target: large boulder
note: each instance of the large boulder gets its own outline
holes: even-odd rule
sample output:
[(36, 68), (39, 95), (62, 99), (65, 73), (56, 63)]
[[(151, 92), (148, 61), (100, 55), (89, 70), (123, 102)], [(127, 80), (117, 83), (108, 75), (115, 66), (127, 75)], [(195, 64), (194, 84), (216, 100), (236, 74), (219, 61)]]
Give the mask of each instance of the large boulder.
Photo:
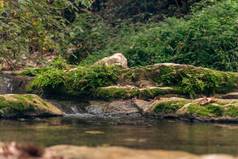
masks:
[(29, 117), (44, 117), (55, 116), (59, 116), (63, 115), (63, 112), (54, 105), (44, 100), (38, 96), (37, 95), (29, 94), (6, 94), (4, 95), (0, 95), (0, 118), (10, 118)]
[(103, 65), (107, 66), (116, 65), (121, 66), (123, 68), (128, 68), (128, 62), (124, 55), (121, 53), (117, 53), (109, 57), (106, 57), (102, 59), (95, 63), (95, 64), (99, 65)]

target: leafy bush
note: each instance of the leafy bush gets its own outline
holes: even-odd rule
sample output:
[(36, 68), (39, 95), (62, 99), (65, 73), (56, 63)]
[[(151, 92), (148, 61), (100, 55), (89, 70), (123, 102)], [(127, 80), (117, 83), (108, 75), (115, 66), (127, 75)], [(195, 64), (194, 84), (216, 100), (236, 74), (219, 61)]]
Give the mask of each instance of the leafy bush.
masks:
[[(185, 15), (189, 13), (191, 6), (192, 6), (197, 2), (201, 1), (202, 0), (185, 0), (187, 1), (181, 0), (119, 0), (121, 1), (115, 0), (95, 0), (94, 4), (93, 5), (93, 9), (99, 14), (109, 23), (115, 25), (119, 25), (124, 21), (126, 21), (130, 23), (154, 21), (160, 21), (167, 17), (173, 16), (177, 16), (180, 17)], [(202, 1), (207, 1), (208, 0), (204, 0)]]
[[(237, 38), (238, 28), (237, 24), (238, 12), (238, 2), (223, 1), (211, 7), (205, 9), (200, 12), (195, 12), (190, 20), (180, 20), (172, 18), (158, 27), (151, 28), (147, 31), (142, 33), (138, 36), (133, 38), (133, 47), (140, 47), (146, 53), (151, 54), (151, 51), (157, 55), (155, 62), (171, 62), (191, 64), (199, 66), (214, 68), (221, 70), (238, 71), (238, 62), (237, 64), (238, 56), (237, 51), (238, 47)], [(147, 42), (144, 42), (145, 40), (144, 34), (146, 34), (146, 38)], [(125, 52), (130, 52), (130, 48)], [(143, 42), (142, 44), (141, 38)]]
[(70, 46), (72, 47), (71, 51), (68, 57), (68, 61), (71, 63), (77, 63), (86, 57), (93, 52), (94, 52), (101, 49), (105, 46), (110, 35), (112, 31), (111, 30), (103, 20), (99, 17), (92, 14), (87, 13), (83, 13), (81, 14), (77, 14), (77, 16), (74, 22), (70, 24), (70, 37), (68, 41)]
[(51, 68), (46, 71), (42, 72), (39, 74), (37, 76), (32, 82), (29, 88), (30, 90), (35, 91), (39, 91), (39, 93), (49, 93), (60, 94), (64, 92), (65, 88), (65, 82), (64, 71), (59, 69)]
[(10, 0), (8, 1), (4, 0), (1, 8), (0, 9), (0, 48), (1, 46), (0, 55), (0, 62), (3, 63), (4, 62), (10, 65), (16, 64), (16, 60), (20, 60), (22, 56), (26, 57), (33, 54), (41, 53), (40, 55), (44, 53), (62, 53), (67, 47), (67, 40), (69, 36), (69, 29), (67, 26), (67, 20), (62, 15), (65, 9), (69, 9), (73, 10), (76, 4), (86, 5), (89, 6), (92, 2), (92, 0), (76, 0), (72, 2), (67, 0), (56, 1), (36, 0), (28, 0), (20, 1)]
[[(189, 64), (217, 69), (221, 70), (236, 71), (238, 70), (238, 45), (237, 41), (238, 35), (238, 27), (237, 23), (238, 15), (238, 2), (227, 0), (222, 1), (214, 1), (211, 6), (206, 7), (202, 9), (201, 7), (194, 8), (193, 14), (188, 18), (183, 19), (171, 18), (166, 19), (165, 22), (159, 24), (149, 24), (136, 27), (136, 31), (128, 31), (127, 33), (125, 28), (116, 40), (110, 43), (103, 49), (98, 51), (88, 58), (85, 61), (110, 54), (117, 52), (124, 52), (129, 61), (130, 66), (136, 66), (145, 65), (153, 63), (169, 62)], [(201, 3), (201, 6), (209, 4), (208, 1)]]
[(60, 70), (58, 69), (52, 68), (44, 72), (37, 75), (32, 82), (30, 86), (31, 91), (32, 90), (41, 90), (43, 93), (48, 94), (56, 93), (57, 94), (63, 94), (76, 96), (83, 95), (92, 95), (92, 91), (96, 90), (99, 87), (108, 86), (113, 84), (117, 81), (118, 75), (118, 67), (93, 66), (89, 67), (78, 67), (77, 69), (69, 71)]
[(61, 57), (58, 57), (52, 61), (49, 65), (45, 67), (35, 68), (27, 68), (20, 73), (20, 75), (33, 77), (38, 75), (44, 73), (49, 70), (60, 70), (69, 69), (70, 65), (68, 64), (67, 64), (66, 60)]

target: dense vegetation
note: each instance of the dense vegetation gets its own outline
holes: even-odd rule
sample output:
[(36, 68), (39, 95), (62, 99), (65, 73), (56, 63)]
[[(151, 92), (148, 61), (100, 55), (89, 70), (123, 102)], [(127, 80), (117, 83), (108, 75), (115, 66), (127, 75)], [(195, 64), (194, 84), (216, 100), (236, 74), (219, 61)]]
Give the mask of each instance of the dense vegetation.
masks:
[[(92, 2), (89, 0), (76, 0), (72, 2), (67, 0), (55, 1), (49, 0), (26, 0), (22, 1), (14, 0), (1, 0), (2, 7), (0, 9), (0, 50), (1, 64), (5, 63), (11, 67), (15, 67), (18, 61), (25, 60), (30, 58), (35, 55), (39, 56), (45, 54), (65, 54), (69, 44), (68, 40), (70, 37), (70, 29), (68, 25), (69, 23), (69, 19), (66, 19), (67, 14), (66, 10), (77, 10), (77, 5), (89, 6)], [(34, 59), (40, 62), (40, 60)]]
[(156, 0), (131, 0), (127, 1), (123, 0), (119, 1), (111, 0), (80, 0), (70, 1), (66, 0), (60, 1), (37, 1), (28, 0), (24, 1), (2, 1), (0, 31), (1, 29), (0, 47), (1, 45), (1, 64), (6, 63), (13, 69), (20, 65), (25, 65), (25, 60), (37, 56), (33, 61), (38, 61), (35, 63), (45, 63), (44, 55), (52, 55), (56, 56), (60, 55), (67, 59), (69, 63), (76, 64), (81, 63), (82, 65), (91, 64), (103, 57), (117, 52), (121, 52), (125, 54), (129, 61), (129, 66), (140, 66), (163, 62), (170, 62), (190, 64), (223, 70), (234, 71), (238, 70), (237, 61), (237, 32), (238, 2), (229, 0), (164, 0), (160, 1)]
[(129, 60), (130, 66), (137, 66), (163, 62), (170, 62), (190, 64), (224, 70), (237, 71), (237, 33), (238, 29), (236, 20), (238, 16), (237, 11), (238, 7), (238, 3), (234, 1), (228, 1), (217, 2), (209, 7), (204, 7), (202, 10), (194, 8), (192, 15), (184, 19), (179, 18), (169, 18), (159, 24), (155, 23), (152, 23), (140, 26), (139, 31), (132, 31), (126, 32), (123, 30), (120, 37), (115, 39), (102, 49), (94, 53), (85, 60), (84, 63), (89, 63), (94, 61), (100, 57), (107, 55), (114, 52), (124, 52)]
[[(237, 102), (212, 98), (203, 98), (196, 100), (190, 99), (206, 96), (215, 96), (221, 98), (225, 96), (233, 95), (235, 93), (225, 94), (232, 91), (237, 91), (238, 73), (238, 1), (228, 0), (23, 0), (0, 0), (0, 59), (1, 69), (11, 70), (20, 69), (21, 75), (34, 77), (28, 86), (28, 91), (51, 96), (72, 97), (83, 99), (111, 100), (116, 99), (127, 99), (132, 102), (138, 99), (149, 100), (153, 107), (152, 113), (166, 115), (172, 114), (178, 117), (199, 118), (214, 117), (237, 117)], [(26, 97), (22, 100), (21, 96), (13, 96), (18, 102), (10, 102), (2, 96), (0, 103), (3, 109), (0, 115), (9, 110), (22, 113), (33, 110), (31, 102)], [(96, 62), (102, 58), (119, 52), (123, 53), (128, 60), (129, 68), (125, 64), (126, 59), (120, 54), (120, 58), (124, 60), (125, 66), (105, 65)], [(180, 98), (169, 98), (175, 96)]]

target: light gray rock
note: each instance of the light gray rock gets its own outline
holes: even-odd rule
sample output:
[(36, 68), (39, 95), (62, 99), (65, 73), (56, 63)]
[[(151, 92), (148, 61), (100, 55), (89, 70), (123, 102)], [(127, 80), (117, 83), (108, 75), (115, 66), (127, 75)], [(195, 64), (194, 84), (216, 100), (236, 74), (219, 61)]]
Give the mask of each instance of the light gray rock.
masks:
[(117, 53), (109, 57), (106, 57), (102, 59), (95, 63), (97, 65), (103, 65), (107, 66), (116, 65), (121, 66), (123, 68), (128, 68), (128, 62), (124, 55), (121, 53)]

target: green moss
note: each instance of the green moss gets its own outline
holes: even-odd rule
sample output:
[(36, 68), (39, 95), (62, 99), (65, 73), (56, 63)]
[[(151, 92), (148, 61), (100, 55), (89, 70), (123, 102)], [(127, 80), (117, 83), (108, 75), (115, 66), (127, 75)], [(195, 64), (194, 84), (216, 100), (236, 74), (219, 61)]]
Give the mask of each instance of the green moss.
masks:
[(27, 89), (30, 91), (34, 91), (35, 90), (39, 92), (51, 93), (60, 94), (65, 90), (64, 86), (65, 82), (64, 74), (65, 74), (63, 70), (55, 69), (50, 69), (36, 76), (36, 78), (32, 81), (30, 85)]
[(55, 59), (49, 64), (49, 65), (45, 67), (33, 68), (27, 68), (22, 71), (19, 75), (25, 76), (34, 77), (38, 75), (43, 74), (45, 72), (53, 70), (66, 70), (70, 69), (71, 66), (65, 62), (67, 61), (63, 59), (64, 58), (59, 57)]
[(154, 107), (154, 111), (155, 113), (164, 114), (175, 114), (177, 110), (178, 111), (181, 108), (186, 104), (187, 100), (179, 99), (177, 100), (167, 100), (157, 103)]
[(138, 96), (139, 92), (140, 91), (136, 88), (132, 87), (133, 88), (127, 87), (129, 88), (117, 87), (104, 87), (102, 88), (98, 88), (95, 95), (97, 98), (106, 99), (114, 99), (118, 98), (121, 99), (125, 99), (134, 97)]
[(95, 97), (103, 99), (125, 99), (132, 98), (136, 97), (142, 99), (152, 99), (158, 96), (168, 94), (175, 93), (176, 91), (177, 90), (171, 87), (153, 87), (143, 88), (133, 87), (125, 86), (127, 87), (117, 86), (110, 86), (108, 87), (101, 87), (96, 90)]
[(20, 75), (24, 76), (35, 77), (35, 76), (44, 72), (48, 70), (50, 68), (27, 68), (21, 72)]
[(51, 104), (46, 102), (39, 97), (35, 95), (17, 95), (12, 94), (8, 95), (0, 95), (0, 117), (4, 118), (15, 117), (13, 118), (28, 116), (39, 116), (44, 114), (53, 115), (62, 115), (62, 113), (58, 108)]
[(229, 105), (227, 109), (226, 107), (226, 110), (224, 114), (225, 116), (234, 117), (238, 117), (238, 105)]
[(159, 115), (162, 116), (167, 115), (171, 115), (171, 114), (176, 116), (185, 118), (189, 118), (191, 117), (196, 119), (197, 118), (201, 119), (204, 118), (210, 120), (208, 119), (220, 118), (229, 120), (231, 118), (238, 118), (238, 100), (233, 100), (215, 99), (210, 103), (205, 104), (201, 104), (201, 99), (195, 100), (190, 100), (182, 98), (163, 98), (158, 101), (152, 104), (153, 111)]
[(224, 112), (224, 108), (220, 105), (216, 104), (210, 104), (202, 106), (200, 105), (194, 104), (190, 104), (192, 105), (189, 105), (188, 109), (188, 113), (192, 115), (204, 117), (218, 117), (222, 116)]
[(175, 113), (180, 107), (180, 105), (176, 103), (162, 103), (158, 105), (157, 106), (155, 110), (156, 113), (165, 113), (166, 114), (171, 113)]
[(222, 93), (230, 91), (235, 88), (237, 87), (237, 85), (238, 77), (236, 73), (225, 72), (204, 68), (191, 66), (189, 65), (179, 65), (169, 64), (165, 65), (161, 64), (162, 65), (149, 66), (152, 67), (152, 71), (148, 72), (146, 76), (148, 79), (148, 77), (154, 80), (158, 85), (169, 86), (177, 87), (180, 91), (183, 94), (187, 95), (191, 97), (195, 97), (200, 94), (209, 95), (211, 95), (217, 93)]
[(126, 98), (137, 96), (138, 97), (152, 98), (158, 95), (170, 93), (170, 91), (166, 92), (159, 89), (140, 89), (138, 94), (134, 91), (118, 89), (116, 90), (112, 90), (98, 92), (97, 88), (110, 86), (118, 84), (121, 85), (131, 85), (136, 87), (140, 87), (138, 83), (141, 81), (152, 81), (153, 85), (157, 85), (159, 87), (169, 87), (176, 88), (174, 93), (182, 95), (186, 95), (191, 98), (194, 98), (200, 95), (212, 95), (216, 93), (224, 93), (237, 88), (238, 74), (236, 73), (217, 71), (215, 70), (187, 65), (167, 64), (159, 64), (148, 66), (128, 69), (124, 69), (114, 66), (97, 66), (79, 67), (71, 71), (55, 69), (50, 69), (37, 75), (30, 86), (34, 90), (41, 90), (44, 92), (49, 92), (52, 94), (83, 95), (91, 96), (93, 94), (103, 94), (109, 97), (111, 96)]
[(40, 90), (45, 93), (49, 94), (62, 95), (66, 94), (69, 95), (92, 95), (92, 91), (94, 91), (99, 87), (108, 86), (116, 83), (118, 76), (118, 70), (119, 68), (115, 66), (111, 67), (112, 66), (105, 67), (107, 66), (92, 66), (90, 67), (78, 67), (78, 68), (71, 71), (67, 71), (56, 69), (52, 69), (48, 70), (45, 72), (40, 74), (34, 79), (30, 85), (30, 90)]

